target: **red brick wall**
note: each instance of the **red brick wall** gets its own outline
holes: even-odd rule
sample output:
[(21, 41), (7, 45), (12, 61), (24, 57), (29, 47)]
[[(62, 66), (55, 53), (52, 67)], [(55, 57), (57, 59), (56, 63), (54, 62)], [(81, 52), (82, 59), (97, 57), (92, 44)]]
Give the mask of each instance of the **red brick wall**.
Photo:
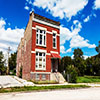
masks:
[(22, 77), (25, 79), (30, 80), (30, 76), (31, 66), (31, 38), (26, 44), (26, 51), (24, 51), (24, 59), (23, 63), (24, 61), (23, 65), (24, 67), (23, 68)]
[[(53, 49), (53, 39), (52, 34), (48, 34), (47, 32), (46, 37), (46, 47), (44, 47), (36, 46), (36, 30), (33, 29), (32, 32), (32, 51), (35, 51), (35, 48), (40, 49), (47, 50), (47, 53), (50, 53), (50, 51), (55, 51), (59, 53), (60, 53), (60, 38), (61, 37), (57, 36), (57, 49)], [(31, 71), (34, 72), (34, 71), (37, 72), (51, 72), (51, 56), (47, 55), (46, 56), (46, 70), (40, 71), (41, 70), (37, 71), (39, 70), (35, 70), (35, 55), (33, 52), (31, 60), (32, 62), (31, 61), (32, 66), (31, 67)], [(59, 31), (60, 30), (46, 25), (45, 25), (35, 22), (33, 22), (32, 25), (32, 27), (40, 26), (48, 29), (46, 30), (52, 32), (52, 30), (57, 31), (58, 34), (60, 34)]]

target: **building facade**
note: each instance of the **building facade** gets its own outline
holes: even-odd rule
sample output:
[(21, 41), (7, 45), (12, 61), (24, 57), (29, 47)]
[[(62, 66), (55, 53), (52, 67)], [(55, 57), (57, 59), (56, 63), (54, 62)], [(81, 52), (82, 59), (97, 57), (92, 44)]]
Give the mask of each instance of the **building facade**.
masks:
[(33, 11), (30, 15), (29, 21), (27, 25), (24, 33), (24, 37), (22, 38), (20, 43), (18, 47), (17, 60), (16, 73), (18, 77), (20, 73), (20, 69), (22, 66), (22, 77), (23, 79), (32, 80), (52, 80), (51, 74), (57, 72), (58, 72), (59, 61), (61, 57), (60, 56), (60, 23), (49, 19), (34, 13)]

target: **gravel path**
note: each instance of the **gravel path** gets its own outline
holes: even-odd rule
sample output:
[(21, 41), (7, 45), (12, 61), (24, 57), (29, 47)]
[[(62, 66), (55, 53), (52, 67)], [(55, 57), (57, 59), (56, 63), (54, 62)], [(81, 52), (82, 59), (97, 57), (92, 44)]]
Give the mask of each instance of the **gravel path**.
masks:
[(14, 93), (0, 94), (0, 100), (100, 100), (100, 87), (93, 87), (95, 88), (91, 87), (93, 88), (80, 89), (70, 90), (57, 90), (53, 91), (39, 92), (35, 92), (21, 93)]

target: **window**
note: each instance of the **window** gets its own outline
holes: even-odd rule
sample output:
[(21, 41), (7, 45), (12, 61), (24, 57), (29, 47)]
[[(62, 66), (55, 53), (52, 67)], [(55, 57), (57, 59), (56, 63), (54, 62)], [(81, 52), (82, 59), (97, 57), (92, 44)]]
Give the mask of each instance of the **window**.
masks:
[(56, 33), (53, 33), (53, 48), (56, 48)]
[(39, 70), (45, 70), (46, 66), (46, 57), (45, 53), (41, 52), (43, 53), (39, 52), (36, 52), (36, 69)]
[(46, 75), (44, 73), (42, 76), (42, 80), (46, 80)]
[(41, 30), (37, 28), (36, 35), (36, 44), (42, 46), (46, 46), (46, 31), (45, 30)]
[(38, 74), (36, 74), (35, 79), (38, 80), (40, 79), (40, 75)]

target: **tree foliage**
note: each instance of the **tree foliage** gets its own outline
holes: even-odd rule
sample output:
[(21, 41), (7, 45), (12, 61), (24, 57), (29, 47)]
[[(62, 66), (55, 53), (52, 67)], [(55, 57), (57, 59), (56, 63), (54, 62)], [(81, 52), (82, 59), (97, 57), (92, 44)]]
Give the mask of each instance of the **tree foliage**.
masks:
[(78, 48), (76, 50), (75, 48), (73, 55), (74, 53), (74, 56), (73, 63), (76, 68), (77, 66), (78, 71), (78, 75), (83, 76), (85, 72), (86, 67), (84, 59), (82, 50)]
[(66, 72), (67, 72), (67, 81), (71, 83), (76, 83), (78, 74), (77, 72), (77, 68), (75, 67), (73, 66), (75, 65), (69, 65)]
[(95, 48), (99, 55), (100, 53), (100, 42), (99, 40), (99, 45)]
[(5, 63), (4, 56), (2, 52), (0, 52), (0, 74), (2, 75), (6, 74), (6, 70)]
[(13, 53), (12, 53), (9, 59), (9, 70), (15, 72), (16, 68), (16, 64), (17, 52)]

